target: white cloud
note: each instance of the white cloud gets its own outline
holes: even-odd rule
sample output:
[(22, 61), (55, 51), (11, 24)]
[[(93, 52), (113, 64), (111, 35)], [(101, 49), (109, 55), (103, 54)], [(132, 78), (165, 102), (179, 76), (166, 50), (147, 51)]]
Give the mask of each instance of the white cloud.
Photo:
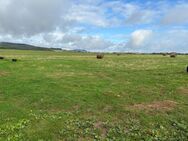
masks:
[(136, 30), (138, 31), (134, 31), (131, 35), (131, 37), (128, 43), (127, 42), (127, 46), (133, 48), (143, 46), (151, 37), (153, 32), (151, 31), (153, 30)]
[[(90, 51), (94, 51), (98, 50), (105, 51), (115, 50), (126, 51), (163, 51), (167, 50), (182, 51), (187, 51), (188, 42), (187, 41), (188, 34), (186, 30), (179, 28), (174, 31), (174, 26), (183, 27), (188, 24), (188, 3), (184, 2), (172, 4), (172, 5), (166, 2), (151, 2), (141, 3), (137, 1), (129, 1), (113, 0), (109, 1), (99, 0), (53, 0), (49, 1), (45, 0), (0, 0), (0, 41), (20, 42), (49, 47), (60, 47), (70, 49), (86, 49)], [(130, 33), (132, 30), (136, 30), (135, 32)], [(145, 29), (138, 30), (140, 28), (144, 28)], [(173, 29), (170, 25), (173, 24)], [(124, 41), (121, 40), (125, 37)]]
[(114, 16), (120, 16), (121, 20), (124, 20), (120, 22), (122, 23), (120, 24), (128, 24), (132, 25), (137, 24), (147, 24), (153, 22), (155, 15), (156, 17), (158, 12), (153, 10), (150, 8), (143, 7), (138, 4), (132, 3), (126, 3), (119, 1), (112, 1), (107, 4), (108, 6), (108, 8), (112, 9), (115, 14)]
[(113, 43), (102, 38), (97, 36), (88, 36), (72, 35), (66, 35), (62, 38), (62, 42), (66, 48), (73, 49), (84, 49), (90, 51), (102, 51), (108, 48), (113, 45)]
[(165, 25), (173, 24), (177, 25), (178, 24), (188, 24), (188, 4), (180, 4), (176, 5), (177, 6), (171, 8), (168, 10), (166, 10), (164, 17), (162, 19), (161, 23)]
[(11, 34), (16, 36), (21, 35), (33, 35), (52, 31), (56, 29), (57, 28), (65, 29), (68, 27), (69, 21), (65, 21), (63, 18), (67, 11), (68, 7), (70, 7), (71, 2), (68, 0), (55, 0), (51, 1), (41, 0), (9, 0), (6, 3), (1, 0), (0, 3), (0, 32), (2, 33)]
[(132, 34), (128, 42), (124, 42), (117, 44), (114, 46), (113, 46), (112, 50), (126, 51), (135, 52), (181, 52), (183, 53), (188, 52), (188, 39), (187, 41), (188, 34), (188, 30), (178, 29), (180, 30), (173, 30), (160, 32), (148, 30), (138, 30), (132, 33)]
[(66, 19), (72, 21), (80, 23), (89, 24), (102, 27), (106, 27), (108, 24), (108, 22), (106, 18), (103, 10), (98, 7), (94, 5), (80, 4), (78, 5), (73, 5), (73, 7), (69, 10), (69, 14), (67, 14)]
[(175, 30), (166, 31), (159, 33), (155, 33), (155, 35), (148, 43), (148, 45), (146, 49), (155, 51), (159, 52), (162, 51), (181, 52), (183, 53), (188, 52), (188, 39), (187, 41), (188, 34), (188, 30), (186, 29), (179, 29)]

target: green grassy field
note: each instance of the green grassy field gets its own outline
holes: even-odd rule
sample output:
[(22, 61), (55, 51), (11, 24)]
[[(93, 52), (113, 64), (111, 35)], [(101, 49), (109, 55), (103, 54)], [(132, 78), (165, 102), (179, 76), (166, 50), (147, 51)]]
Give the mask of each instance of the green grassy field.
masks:
[[(111, 54), (105, 55), (104, 60), (96, 60), (95, 54), (89, 53), (51, 52), (31, 51), (0, 50), (0, 55), (7, 58), (4, 60), (0, 60), (0, 140), (37, 141), (86, 140), (146, 140), (188, 140), (188, 75), (185, 70), (188, 63), (188, 56), (179, 56), (176, 58), (171, 58), (167, 56), (153, 55), (123, 55), (119, 56)], [(18, 58), (19, 62), (11, 62), (10, 58)]]

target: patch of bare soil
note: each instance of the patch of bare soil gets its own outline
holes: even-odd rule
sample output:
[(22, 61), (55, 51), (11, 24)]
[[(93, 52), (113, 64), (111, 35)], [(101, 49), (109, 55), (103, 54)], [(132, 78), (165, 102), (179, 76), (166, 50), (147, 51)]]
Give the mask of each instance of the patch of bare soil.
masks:
[(107, 133), (107, 129), (103, 123), (104, 122), (99, 121), (94, 124), (94, 128), (98, 129), (100, 131), (102, 139), (103, 138), (104, 139), (106, 137)]
[(164, 100), (166, 101), (157, 101), (150, 103), (146, 103), (136, 104), (129, 107), (131, 109), (135, 110), (139, 110), (154, 111), (152, 110), (157, 111), (168, 111), (172, 110), (176, 107), (177, 103), (177, 102), (169, 100)]

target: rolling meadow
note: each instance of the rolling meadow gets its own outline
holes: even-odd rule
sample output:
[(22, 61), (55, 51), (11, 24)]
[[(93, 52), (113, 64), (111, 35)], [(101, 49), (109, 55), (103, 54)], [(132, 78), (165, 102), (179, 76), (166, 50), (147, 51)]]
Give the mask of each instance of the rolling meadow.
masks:
[[(19, 141), (23, 140), (38, 141), (66, 140), (71, 141), (78, 140), (82, 141), (93, 140), (119, 141), (128, 140), (152, 140), (170, 140), (175, 141), (179, 140), (184, 141), (188, 140), (188, 74), (186, 71), (188, 60), (188, 55), (178, 55), (175, 59), (168, 56), (156, 55), (133, 55), (123, 54), (119, 56), (115, 54), (105, 54), (104, 59), (96, 59), (96, 53), (90, 53), (58, 52), (50, 51), (31, 51), (5, 50), (1, 49), (0, 54), (4, 59), (0, 60), (0, 140)], [(16, 62), (11, 62), (12, 57), (19, 60)]]

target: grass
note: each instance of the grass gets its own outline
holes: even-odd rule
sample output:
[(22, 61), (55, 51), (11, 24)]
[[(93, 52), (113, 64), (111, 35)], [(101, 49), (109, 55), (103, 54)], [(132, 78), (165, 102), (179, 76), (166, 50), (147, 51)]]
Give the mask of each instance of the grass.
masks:
[[(82, 53), (39, 51), (0, 50), (0, 55), (7, 58), (4, 60), (0, 60), (0, 140), (22, 141), (29, 140), (33, 141), (38, 140), (43, 141), (58, 140), (148, 140), (188, 140), (188, 75), (185, 70), (188, 62), (188, 56), (179, 56), (176, 58), (171, 58), (167, 56), (153, 55), (123, 55), (119, 56), (110, 54), (107, 54), (103, 60), (97, 60), (94, 53)], [(19, 62), (11, 62), (11, 58), (17, 58)]]

